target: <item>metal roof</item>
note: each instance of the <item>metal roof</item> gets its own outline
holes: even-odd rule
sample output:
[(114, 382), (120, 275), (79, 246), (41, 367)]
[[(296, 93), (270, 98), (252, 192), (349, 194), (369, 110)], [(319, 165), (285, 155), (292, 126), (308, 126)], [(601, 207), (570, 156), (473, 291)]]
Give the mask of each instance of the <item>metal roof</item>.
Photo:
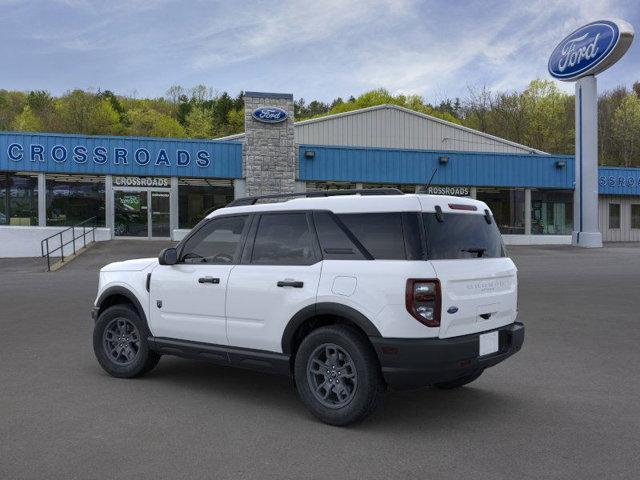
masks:
[[(422, 113), (392, 104), (385, 104), (376, 106), (295, 122), (295, 143), (304, 144), (411, 149), (420, 149), (493, 152), (498, 153), (530, 153), (545, 154), (545, 152)], [(243, 139), (244, 133), (218, 138), (217, 140), (239, 141)]]

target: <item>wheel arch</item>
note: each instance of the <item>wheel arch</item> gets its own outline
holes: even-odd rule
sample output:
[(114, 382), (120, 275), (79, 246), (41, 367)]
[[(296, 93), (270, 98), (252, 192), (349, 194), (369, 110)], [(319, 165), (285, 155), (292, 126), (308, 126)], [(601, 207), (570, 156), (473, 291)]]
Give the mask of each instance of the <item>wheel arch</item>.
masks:
[(110, 286), (101, 293), (96, 302), (96, 306), (98, 309), (98, 315), (96, 315), (96, 319), (105, 309), (113, 305), (122, 304), (131, 304), (135, 309), (140, 317), (148, 327), (148, 323), (145, 311), (136, 295), (130, 290), (122, 286)]
[(322, 302), (305, 307), (296, 313), (289, 321), (283, 333), (281, 345), (283, 353), (293, 355), (297, 343), (301, 338), (301, 333), (304, 333), (315, 328), (314, 324), (322, 325), (340, 323), (354, 326), (368, 337), (381, 337), (382, 335), (376, 327), (364, 314), (353, 308), (342, 304), (330, 302)]

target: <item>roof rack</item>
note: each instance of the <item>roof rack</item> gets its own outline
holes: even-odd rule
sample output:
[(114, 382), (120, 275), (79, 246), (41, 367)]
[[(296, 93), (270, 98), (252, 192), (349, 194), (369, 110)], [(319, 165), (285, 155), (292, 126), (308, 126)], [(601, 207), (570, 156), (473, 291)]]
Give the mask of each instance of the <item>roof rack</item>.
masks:
[(281, 201), (287, 201), (296, 198), (303, 198), (324, 197), (346, 195), (405, 195), (402, 191), (396, 188), (373, 188), (369, 189), (354, 189), (332, 190), (317, 191), (294, 193), (265, 195), (240, 198), (232, 201), (225, 206), (231, 207), (255, 205), (259, 200), (274, 200), (281, 199)]

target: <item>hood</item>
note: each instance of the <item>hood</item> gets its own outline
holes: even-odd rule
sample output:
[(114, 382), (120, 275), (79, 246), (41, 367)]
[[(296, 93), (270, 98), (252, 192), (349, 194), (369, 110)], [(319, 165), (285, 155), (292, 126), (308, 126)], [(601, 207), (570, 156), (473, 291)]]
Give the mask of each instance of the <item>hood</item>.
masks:
[(118, 262), (111, 263), (103, 267), (100, 271), (140, 271), (144, 270), (150, 266), (158, 264), (158, 260), (155, 256), (154, 258), (146, 258), (129, 260)]

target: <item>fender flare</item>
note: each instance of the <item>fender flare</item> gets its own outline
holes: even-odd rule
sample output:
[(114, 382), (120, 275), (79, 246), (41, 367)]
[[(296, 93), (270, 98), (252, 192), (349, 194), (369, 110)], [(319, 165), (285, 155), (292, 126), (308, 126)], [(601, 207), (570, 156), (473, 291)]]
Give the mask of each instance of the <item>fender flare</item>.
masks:
[(130, 290), (124, 287), (120, 286), (111, 286), (106, 289), (101, 293), (96, 302), (96, 307), (100, 309), (103, 302), (108, 298), (115, 295), (121, 295), (127, 298), (133, 305), (137, 311), (143, 321), (148, 325), (147, 317), (143, 308), (139, 300), (135, 294)]
[(376, 327), (367, 317), (357, 310), (351, 307), (342, 304), (330, 302), (322, 302), (305, 307), (296, 313), (289, 321), (283, 333), (281, 344), (283, 353), (291, 354), (291, 346), (293, 342), (295, 333), (302, 324), (311, 318), (320, 315), (329, 315), (338, 316), (346, 319), (358, 326), (368, 337), (381, 337), (382, 335)]

